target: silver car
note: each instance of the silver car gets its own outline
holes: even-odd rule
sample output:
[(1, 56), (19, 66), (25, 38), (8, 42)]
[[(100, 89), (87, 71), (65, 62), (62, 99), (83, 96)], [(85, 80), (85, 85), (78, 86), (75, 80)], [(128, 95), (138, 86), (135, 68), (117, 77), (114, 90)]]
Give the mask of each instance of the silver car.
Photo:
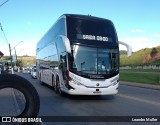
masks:
[(32, 78), (37, 78), (36, 68), (34, 68), (31, 70), (31, 74)]

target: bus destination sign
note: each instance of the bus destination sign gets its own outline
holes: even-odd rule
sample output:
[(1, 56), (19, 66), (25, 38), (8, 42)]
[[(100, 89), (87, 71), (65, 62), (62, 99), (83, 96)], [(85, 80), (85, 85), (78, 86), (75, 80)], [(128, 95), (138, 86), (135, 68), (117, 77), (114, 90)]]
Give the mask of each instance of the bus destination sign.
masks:
[(103, 41), (108, 41), (108, 37), (102, 36), (89, 35), (85, 35), (77, 34), (77, 38), (80, 39), (90, 40)]

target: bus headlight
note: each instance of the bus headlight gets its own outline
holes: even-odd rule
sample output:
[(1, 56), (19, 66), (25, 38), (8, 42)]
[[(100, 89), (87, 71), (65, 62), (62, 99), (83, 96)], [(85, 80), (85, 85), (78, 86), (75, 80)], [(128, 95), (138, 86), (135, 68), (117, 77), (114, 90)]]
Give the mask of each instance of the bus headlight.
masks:
[(114, 86), (119, 83), (119, 77), (117, 77), (113, 79), (112, 78), (111, 82), (113, 86)]
[(71, 80), (70, 81), (75, 84), (78, 85), (83, 85), (81, 83), (71, 78)]

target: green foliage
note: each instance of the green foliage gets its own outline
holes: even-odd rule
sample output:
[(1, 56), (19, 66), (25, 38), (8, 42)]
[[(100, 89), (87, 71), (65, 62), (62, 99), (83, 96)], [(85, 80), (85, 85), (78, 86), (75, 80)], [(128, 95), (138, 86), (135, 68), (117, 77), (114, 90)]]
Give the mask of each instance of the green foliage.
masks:
[(152, 57), (158, 53), (157, 49), (155, 48), (153, 48), (150, 54), (151, 58)]
[(21, 58), (23, 67), (31, 67), (36, 64), (36, 58), (34, 57), (24, 56)]
[(151, 72), (151, 73), (155, 72), (159, 72), (160, 74), (160, 70), (158, 69), (137, 69), (133, 68), (131, 69), (120, 69), (120, 72), (126, 72), (127, 74), (127, 72), (131, 73), (134, 72), (132, 73), (137, 72), (143, 72), (141, 73), (146, 72)]
[(4, 56), (0, 59), (3, 60), (10, 60), (10, 56)]
[(21, 60), (17, 60), (16, 65), (20, 67), (23, 67), (23, 64)]
[(120, 53), (120, 57), (126, 57), (127, 55), (127, 51), (123, 50), (120, 50), (120, 51), (119, 55)]
[(147, 62), (144, 64), (142, 63), (144, 58), (149, 57), (150, 57), (150, 54), (153, 53), (158, 53), (156, 54), (160, 53), (160, 48), (156, 47), (158, 48), (153, 49), (155, 48), (147, 48), (140, 50), (136, 52), (133, 52), (131, 56), (130, 57), (124, 56), (120, 56), (120, 65), (123, 66), (131, 66), (144, 65), (149, 64), (147, 65), (151, 64), (155, 64), (160, 65), (160, 63), (159, 63), (160, 61), (154, 61)]
[(120, 50), (120, 55), (127, 55), (127, 51), (125, 50)]

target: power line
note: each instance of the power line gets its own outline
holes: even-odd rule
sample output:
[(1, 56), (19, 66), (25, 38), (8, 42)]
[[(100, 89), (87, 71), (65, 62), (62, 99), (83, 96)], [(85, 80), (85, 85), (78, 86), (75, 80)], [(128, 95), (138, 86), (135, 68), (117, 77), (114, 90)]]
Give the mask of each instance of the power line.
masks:
[[(0, 31), (0, 35), (3, 40), (4, 42), (5, 40), (5, 44), (6, 43), (5, 39), (2, 33)], [(8, 46), (8, 43), (7, 44)]]
[(6, 36), (2, 27), (2, 26), (0, 22), (0, 27), (3, 34), (6, 42), (7, 42), (8, 45), (9, 43)]
[[(9, 43), (5, 34), (2, 27), (2, 26), (0, 22), (0, 27), (3, 34), (6, 42), (7, 42), (8, 45)], [(1, 4), (0, 3), (0, 7), (1, 7), (9, 1), (10, 0), (7, 0)]]
[(7, 0), (1, 4), (0, 7), (1, 7), (10, 0)]
[[(1, 22), (0, 25), (1, 30), (3, 33), (5, 40), (7, 43), (8, 45), (9, 43), (5, 34), (2, 27)], [(9, 1), (10, 0), (7, 0), (1, 4), (0, 3), (0, 7), (1, 7)]]
[(12, 62), (11, 49), (10, 43), (8, 41), (3, 29), (1, 24), (0, 22), (0, 27), (3, 34), (6, 42), (8, 43), (10, 56), (11, 61), (11, 65), (12, 67)]

